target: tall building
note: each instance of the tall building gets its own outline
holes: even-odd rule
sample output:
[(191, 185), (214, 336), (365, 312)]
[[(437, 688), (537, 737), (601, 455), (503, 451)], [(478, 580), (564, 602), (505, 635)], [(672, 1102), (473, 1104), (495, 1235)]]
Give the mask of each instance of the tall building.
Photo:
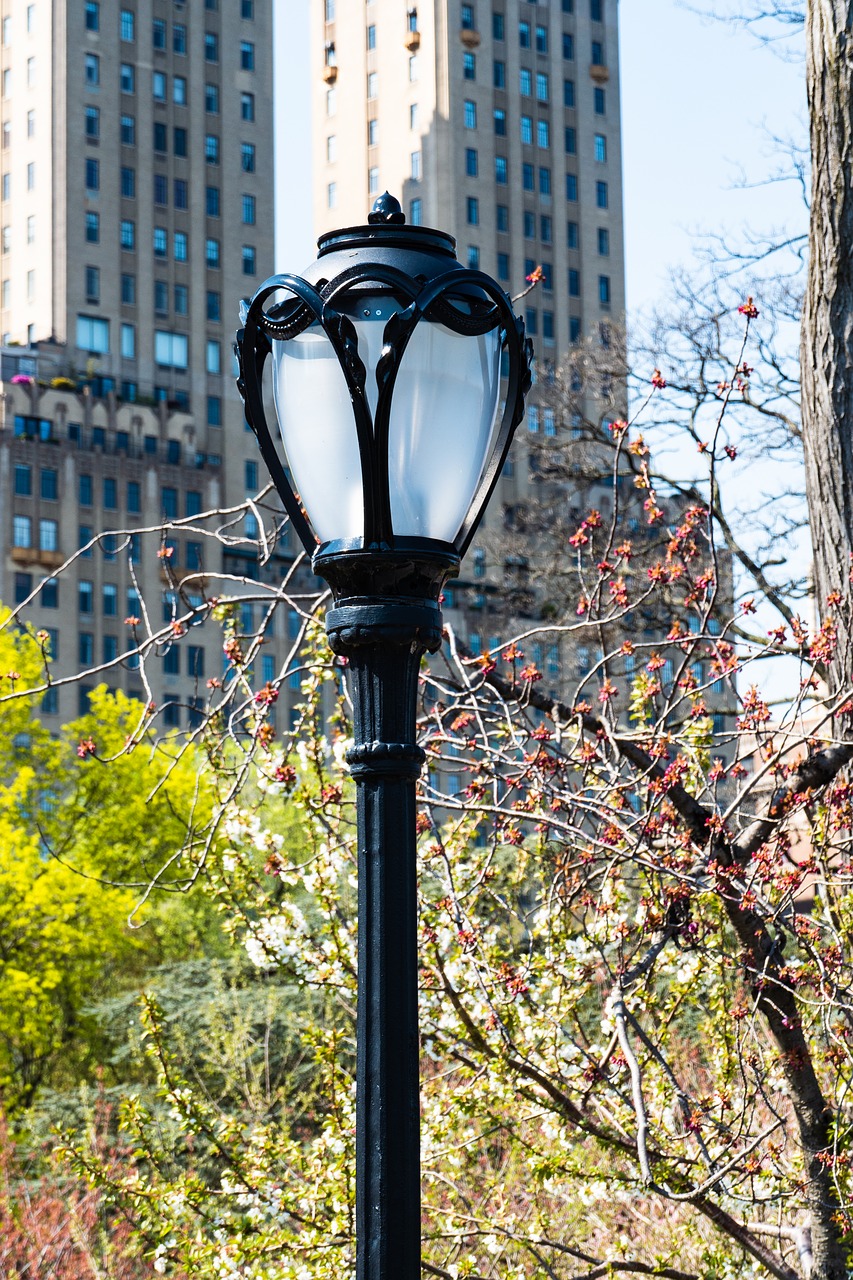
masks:
[(562, 357), (581, 335), (624, 314), (624, 284), (617, 0), (410, 0), (408, 6), (400, 0), (313, 0), (315, 175), (314, 211), (317, 233), (363, 221), (374, 197), (386, 188), (403, 200), (409, 221), (440, 227), (456, 236), (460, 260), (488, 272), (515, 293), (537, 264), (545, 277), (528, 314), (540, 360)]
[[(481, 530), (465, 569), (468, 579), (451, 585), (445, 603), (473, 646), (493, 647), (506, 632), (506, 612), (507, 558), (494, 548), (507, 515), (543, 498), (546, 450), (582, 437), (581, 423), (625, 414), (611, 387), (608, 404), (601, 399), (601, 376), (581, 386), (581, 370), (558, 374), (580, 342), (588, 347), (581, 363), (589, 369), (589, 347), (606, 350), (625, 313), (617, 0), (363, 0), (312, 0), (315, 168), (314, 203), (316, 231), (360, 223), (376, 196), (386, 189), (401, 199), (409, 221), (438, 227), (455, 235), (461, 262), (492, 274), (510, 294), (519, 295), (538, 266), (539, 283), (519, 305), (526, 310), (527, 331), (534, 340), (539, 375), (527, 416), (490, 507), (487, 531)], [(562, 485), (566, 521), (590, 499), (603, 509), (613, 500), (610, 463), (603, 467), (597, 492), (589, 448), (578, 444), (584, 480)], [(558, 676), (562, 659), (553, 640), (533, 648), (551, 682)], [(512, 591), (518, 611), (540, 617), (541, 592)]]
[[(156, 533), (87, 544), (104, 530), (144, 528), (192, 517), (212, 506), (236, 507), (259, 488), (259, 459), (236, 388), (231, 350), (240, 302), (273, 268), (272, 0), (33, 0), (1, 0), (0, 28), (0, 601), (13, 606), (26, 601), (23, 617), (50, 634), (55, 676), (113, 662), (101, 680), (170, 706), (169, 723), (186, 723), (185, 704), (202, 696), (207, 677), (222, 675), (221, 631), (208, 625), (173, 645), (163, 644), (142, 678), (136, 662), (120, 660), (131, 635), (124, 617), (142, 615), (141, 595), (158, 626), (220, 587), (210, 585), (220, 572), (281, 580), (281, 563), (258, 569), (255, 515), (227, 522), (224, 544), (207, 540), (190, 526), (170, 530), (161, 548)], [(68, 718), (79, 711), (75, 690), (59, 688), (45, 700), (45, 714)], [(256, 628), (261, 605), (246, 602), (244, 630)], [(80, 548), (80, 557), (57, 580), (49, 575)], [(267, 649), (257, 673), (274, 671)]]

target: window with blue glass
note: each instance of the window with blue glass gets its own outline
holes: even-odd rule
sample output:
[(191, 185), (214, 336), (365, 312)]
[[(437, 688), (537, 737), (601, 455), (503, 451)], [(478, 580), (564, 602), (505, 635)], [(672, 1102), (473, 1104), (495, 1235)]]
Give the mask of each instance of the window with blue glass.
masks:
[(502, 156), (495, 157), (495, 179), (497, 184), (503, 185), (507, 184), (508, 178), (508, 169), (507, 158)]
[(547, 167), (539, 167), (539, 193), (544, 197), (550, 197), (552, 189), (551, 178), (551, 169)]
[(505, 282), (509, 280), (509, 255), (505, 253), (497, 253), (497, 276), (500, 281)]
[(472, 148), (466, 148), (465, 157), (466, 175), (470, 177), (478, 177), (478, 153), (476, 149)]
[(476, 55), (472, 52), (466, 50), (463, 54), (463, 78), (468, 81), (476, 81)]
[(606, 93), (605, 89), (595, 85), (593, 92), (594, 106), (594, 113), (602, 116), (606, 114)]
[(498, 232), (505, 233), (509, 233), (509, 209), (507, 205), (498, 204), (496, 207), (496, 227)]
[(525, 162), (522, 166), (522, 182), (523, 190), (528, 191), (535, 191), (535, 169), (533, 165)]
[(569, 202), (576, 202), (578, 198), (578, 183), (577, 176), (573, 174), (566, 174), (566, 200)]
[(607, 209), (609, 205), (609, 200), (608, 185), (606, 181), (596, 181), (596, 204), (599, 209)]
[(574, 268), (569, 268), (568, 273), (568, 293), (570, 297), (580, 297), (580, 274), (578, 269)]
[(493, 12), (492, 19), (492, 32), (494, 40), (503, 41), (505, 38), (505, 21), (503, 13)]
[(525, 210), (523, 214), (523, 234), (526, 239), (536, 239), (536, 215), (531, 211)]
[(568, 33), (563, 33), (562, 40), (563, 60), (574, 60), (574, 42), (572, 34)]
[(476, 103), (472, 100), (465, 100), (464, 105), (464, 124), (466, 128), (475, 129), (477, 126), (477, 112)]
[(496, 136), (506, 136), (506, 111), (502, 109), (495, 109), (494, 114), (494, 131)]
[(493, 64), (493, 87), (497, 89), (504, 89), (506, 86), (506, 66), (504, 61), (495, 60)]
[(477, 197), (468, 196), (466, 202), (466, 217), (469, 225), (479, 225), (479, 201)]
[(611, 301), (611, 283), (609, 275), (600, 275), (598, 278), (598, 283), (599, 301), (602, 306), (609, 306)]

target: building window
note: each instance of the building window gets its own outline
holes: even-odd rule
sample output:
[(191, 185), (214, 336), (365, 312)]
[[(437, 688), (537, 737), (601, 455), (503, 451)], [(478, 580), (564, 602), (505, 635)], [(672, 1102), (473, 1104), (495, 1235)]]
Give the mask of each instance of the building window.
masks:
[(167, 368), (184, 369), (188, 368), (188, 335), (164, 331), (155, 331), (155, 360), (158, 366)]
[(580, 297), (580, 274), (578, 269), (571, 267), (568, 271), (568, 293), (570, 297)]
[(173, 254), (175, 262), (186, 262), (188, 258), (188, 236), (186, 232), (175, 231), (173, 239)]
[(205, 110), (207, 114), (215, 115), (219, 115), (220, 109), (220, 101), (219, 88), (216, 84), (207, 83), (205, 86)]
[(245, 20), (254, 20), (254, 0), (241, 0), (241, 18)]
[(327, 186), (327, 206), (329, 209), (333, 209), (337, 207), (337, 182), (330, 182)]
[(375, 71), (367, 74), (367, 99), (372, 100), (376, 99), (378, 95), (378, 75)]
[[(549, 311), (543, 311), (542, 316), (542, 332), (543, 340), (548, 343), (553, 343), (554, 339), (554, 319), (553, 312)], [(553, 415), (552, 411), (546, 411), (546, 434), (553, 435), (555, 434), (553, 427)], [(551, 431), (548, 430), (548, 412), (551, 412)]]
[(527, 333), (533, 337), (537, 336), (538, 330), (538, 313), (536, 309), (531, 307), (526, 310), (525, 320)]
[[(100, 112), (98, 108), (93, 106), (87, 106), (85, 109), (85, 134), (88, 139), (97, 140), (100, 136)], [(10, 131), (10, 126), (7, 122), (3, 127), (3, 144), (4, 148), (8, 146), (8, 134)]]
[(532, 92), (532, 74), (530, 70), (526, 68), (521, 68), (519, 72), (519, 91), (522, 96), (530, 96)]
[(243, 172), (251, 173), (255, 173), (256, 157), (256, 149), (254, 144), (244, 142), (241, 145), (241, 167)]
[(78, 315), (76, 330), (76, 346), (82, 350), (95, 354), (109, 354), (109, 321), (105, 319)]
[(599, 209), (607, 209), (609, 204), (608, 185), (606, 181), (596, 181), (596, 204)]
[(85, 237), (87, 242), (95, 244), (99, 243), (100, 237), (100, 218), (98, 212), (86, 212), (85, 225)]
[(23, 604), (29, 597), (32, 593), (32, 575), (26, 573), (16, 572), (14, 576), (14, 597), (16, 605)]
[(175, 284), (174, 289), (174, 311), (176, 315), (186, 316), (188, 313), (188, 286), (181, 284)]
[[(88, 87), (97, 87), (100, 83), (100, 60), (97, 54), (87, 53), (84, 60), (85, 82)], [(4, 96), (7, 96), (5, 78), (4, 72)]]
[(463, 53), (463, 78), (468, 81), (476, 81), (476, 55), (468, 50)]
[(222, 420), (221, 409), (221, 398), (214, 395), (208, 395), (207, 400), (207, 425), (214, 427), (221, 427)]
[(465, 100), (464, 105), (464, 126), (469, 129), (477, 129), (477, 110), (476, 103), (472, 100)]
[(531, 37), (530, 24), (525, 21), (519, 22), (519, 44), (521, 49), (531, 49)]
[(185, 77), (176, 75), (173, 78), (173, 102), (177, 105), (186, 105), (187, 101), (187, 81)]
[(240, 45), (240, 69), (247, 71), (255, 71), (255, 47), (252, 42), (244, 41)]
[(16, 515), (13, 518), (13, 546), (17, 548), (22, 548), (26, 549), (32, 547), (32, 522), (30, 516)]
[(14, 491), (17, 496), (31, 496), (32, 490), (32, 470), (30, 466), (25, 464), (16, 464), (14, 470)]
[(509, 209), (507, 205), (498, 204), (496, 207), (496, 226), (498, 232), (509, 233)]
[(104, 616), (117, 616), (118, 610), (118, 589), (116, 585), (111, 583), (104, 583), (102, 592), (103, 612)]
[(120, 330), (120, 346), (122, 358), (135, 359), (135, 326), (128, 323), (122, 323)]
[(135, 91), (135, 69), (132, 64), (122, 63), (120, 66), (120, 89), (123, 94), (133, 94)]
[(497, 156), (495, 159), (495, 179), (497, 184), (502, 185), (506, 185), (508, 178), (508, 172), (507, 157)]
[(256, 221), (256, 199), (254, 195), (248, 194), (242, 195), (242, 221), (244, 225), (255, 225)]
[(493, 12), (492, 19), (492, 27), (493, 39), (497, 41), (503, 41), (505, 38), (505, 22), (503, 13)]
[(183, 127), (177, 126), (173, 128), (173, 151), (175, 156), (179, 158), (186, 158), (188, 153), (187, 129)]
[(86, 266), (85, 271), (85, 291), (87, 303), (93, 303), (97, 304), (100, 300), (100, 273), (98, 268), (93, 266)]
[(368, 195), (377, 195), (379, 190), (379, 169), (375, 166), (371, 166), (368, 170)]
[(175, 209), (184, 210), (188, 209), (188, 185), (187, 180), (175, 178), (173, 186), (173, 201)]
[(549, 102), (549, 78), (547, 74), (538, 72), (536, 76), (536, 97), (539, 102)]
[(590, 0), (590, 17), (592, 21), (602, 21), (602, 0)]
[(469, 269), (479, 270), (480, 265), (480, 253), (479, 246), (469, 245), (467, 255), (467, 265)]
[(417, 82), (419, 75), (419, 60), (416, 54), (409, 57), (408, 64), (408, 77), (410, 82), (413, 83)]
[(609, 307), (611, 300), (611, 292), (610, 277), (606, 275), (600, 275), (598, 278), (598, 283), (599, 301), (601, 305)]
[(179, 56), (185, 56), (187, 51), (187, 30), (184, 24), (175, 23), (173, 26), (173, 52)]
[(209, 217), (220, 217), (220, 188), (213, 186), (206, 186), (206, 215)]
[(35, 136), (35, 109), (30, 109), (27, 113), (27, 135), (30, 139)]
[(417, 226), (422, 225), (422, 198), (415, 198), (411, 200), (410, 211), (410, 224)]
[(206, 32), (204, 41), (205, 59), (208, 63), (219, 63), (219, 42), (218, 35), (210, 32)]
[(217, 323), (221, 322), (221, 294), (217, 291), (207, 291), (206, 300), (206, 315), (208, 322)]
[(506, 136), (506, 112), (502, 109), (495, 109), (494, 114), (494, 131), (496, 136)]
[(93, 192), (99, 190), (100, 184), (100, 174), (99, 161), (88, 157), (85, 162), (85, 184), (87, 191)]
[(124, 219), (120, 225), (120, 243), (123, 250), (135, 250), (135, 221)]
[(153, 252), (155, 257), (165, 258), (168, 253), (168, 232), (166, 228), (156, 226), (153, 230)]
[(206, 369), (209, 374), (221, 374), (221, 345), (219, 341), (210, 339), (206, 343)]
[[(544, 214), (540, 216), (540, 240), (545, 244), (552, 244), (552, 220), (550, 216)], [(551, 287), (549, 278), (548, 289)], [(550, 267), (549, 269), (549, 277), (550, 275)]]
[(215, 135), (205, 135), (204, 153), (206, 163), (210, 165), (219, 165), (219, 137)]
[(122, 145), (131, 146), (135, 146), (136, 142), (135, 127), (135, 116), (125, 114), (120, 117), (120, 140)]
[(535, 191), (535, 169), (532, 164), (525, 162), (522, 166), (522, 185), (524, 191)]
[(368, 51), (375, 50), (376, 46), (376, 27), (374, 23), (367, 26), (366, 37), (366, 45)]
[(532, 117), (526, 115), (522, 115), (520, 121), (520, 132), (522, 144), (532, 145), (533, 139), (533, 124)]
[(578, 189), (577, 176), (572, 174), (566, 174), (566, 200), (569, 202), (576, 202), (578, 198)]
[(244, 275), (253, 276), (256, 274), (256, 250), (254, 246), (242, 245), (242, 271)]
[[(40, 595), (40, 602), (43, 608), (58, 609), (59, 585), (57, 578), (52, 577), (46, 579), (43, 584)], [(56, 711), (59, 708), (55, 705), (52, 710)], [(51, 691), (55, 696), (57, 692), (55, 689)], [(54, 657), (57, 656), (52, 651)]]
[(256, 117), (255, 114), (255, 97), (253, 93), (245, 92), (241, 94), (241, 117), (243, 121), (250, 122), (254, 122)]
[(537, 25), (535, 29), (535, 33), (536, 51), (540, 54), (544, 55), (548, 53), (548, 33), (547, 28), (541, 25)]
[(576, 130), (572, 127), (566, 127), (564, 133), (565, 153), (571, 155), (576, 154)]
[[(525, 210), (523, 214), (523, 234), (526, 239), (536, 239), (536, 219), (535, 214), (531, 211)], [(535, 267), (535, 263), (531, 263), (531, 270)]]
[(155, 174), (153, 180), (153, 201), (156, 206), (168, 206), (168, 201), (169, 189), (167, 176), (163, 174)]
[(547, 167), (539, 167), (539, 191), (541, 196), (546, 197), (550, 197), (551, 193), (551, 170)]
[(122, 274), (121, 279), (121, 300), (123, 304), (132, 306), (136, 304), (136, 279), (135, 275), (129, 274)]
[(593, 91), (594, 105), (594, 111), (596, 115), (606, 115), (606, 92), (604, 88), (596, 86)]
[(125, 42), (133, 42), (135, 38), (135, 15), (133, 11), (127, 10), (122, 10), (120, 16), (120, 39)]
[(470, 225), (479, 225), (479, 203), (478, 198), (469, 196), (466, 201), (466, 211), (467, 223)]
[(609, 230), (606, 228), (598, 228), (597, 234), (598, 246), (598, 254), (601, 256), (609, 256), (610, 252)]
[(59, 550), (58, 531), (58, 522), (53, 519), (48, 519), (42, 518), (39, 522), (39, 550), (49, 552), (55, 552)]
[(537, 143), (540, 148), (548, 148), (550, 145), (550, 128), (548, 120), (537, 120)]
[(562, 39), (563, 59), (570, 61), (574, 60), (574, 45), (573, 36), (569, 33), (563, 33)]
[(594, 138), (594, 154), (596, 162), (601, 163), (606, 163), (607, 156), (606, 145), (606, 137), (602, 134), (596, 134)]
[(497, 273), (499, 281), (508, 282), (510, 273), (509, 268), (509, 256), (505, 253), (497, 253)]
[(165, 74), (155, 70), (152, 75), (152, 94), (154, 101), (161, 102), (165, 102), (167, 97), (167, 80)]
[(591, 45), (591, 61), (593, 65), (598, 66), (604, 65), (604, 61), (603, 46), (601, 42), (597, 41), (593, 41)]
[(506, 64), (502, 61), (495, 60), (493, 64), (493, 87), (496, 89), (505, 89), (506, 85)]
[(165, 122), (155, 121), (153, 125), (153, 150), (158, 153), (165, 154), (168, 148), (168, 132)]

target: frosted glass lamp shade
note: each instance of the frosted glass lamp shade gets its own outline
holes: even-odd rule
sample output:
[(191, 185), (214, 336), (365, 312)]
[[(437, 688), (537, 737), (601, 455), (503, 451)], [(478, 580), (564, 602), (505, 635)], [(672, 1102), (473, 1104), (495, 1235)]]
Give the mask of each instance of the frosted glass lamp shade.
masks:
[[(421, 320), (414, 330), (402, 358), (393, 393), (388, 431), (388, 481), (393, 536), (427, 538), (451, 544), (462, 526), (494, 446), (500, 397), (500, 329), (477, 336), (459, 334), (439, 323)], [(314, 324), (292, 339), (273, 341), (275, 402), (283, 443), (296, 488), (320, 542), (358, 539), (364, 536), (364, 486), (355, 420), (346, 382), (332, 345), (319, 325)], [(371, 416), (375, 422), (378, 394), (375, 372), (382, 348), (385, 324), (398, 305), (386, 296), (364, 297), (348, 312), (358, 335), (358, 352), (367, 370), (366, 390)]]

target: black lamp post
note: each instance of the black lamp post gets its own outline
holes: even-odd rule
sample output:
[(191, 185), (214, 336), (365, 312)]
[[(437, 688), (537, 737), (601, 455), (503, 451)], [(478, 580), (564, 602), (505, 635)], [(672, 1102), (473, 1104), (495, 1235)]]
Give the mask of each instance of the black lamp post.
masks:
[[(356, 1180), (357, 1280), (421, 1280), (415, 787), (425, 756), (416, 742), (417, 681), (421, 656), (441, 646), (442, 623), (438, 600), (445, 581), (456, 573), (500, 473), (530, 385), (532, 349), (505, 293), (488, 275), (459, 266), (452, 236), (406, 223), (398, 202), (386, 194), (377, 201), (366, 225), (322, 235), (317, 260), (304, 274), (272, 276), (242, 308), (237, 350), (247, 418), (292, 524), (334, 596), (326, 623), (331, 648), (348, 658), (356, 740), (347, 758), (357, 785), (358, 851), (358, 966)], [(262, 385), (263, 367), (270, 353), (284, 462), (265, 421)], [(499, 414), (502, 375), (506, 377), (503, 414)]]

